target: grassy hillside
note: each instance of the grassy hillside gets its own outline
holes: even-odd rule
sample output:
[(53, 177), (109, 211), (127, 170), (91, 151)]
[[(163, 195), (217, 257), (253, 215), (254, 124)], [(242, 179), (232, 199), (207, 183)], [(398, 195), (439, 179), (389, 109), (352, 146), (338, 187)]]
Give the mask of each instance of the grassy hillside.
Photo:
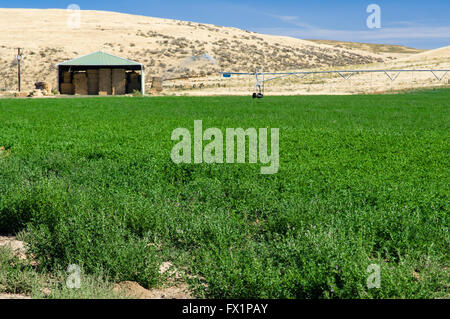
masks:
[(317, 43), (331, 45), (337, 47), (344, 48), (352, 50), (356, 49), (376, 53), (388, 53), (409, 54), (415, 54), (420, 53), (426, 51), (405, 46), (397, 45), (380, 44), (368, 43), (350, 42), (329, 40), (309, 40)]
[[(4, 147), (0, 153), (0, 233), (13, 233), (23, 230), (42, 271), (59, 271), (71, 264), (81, 265), (87, 274), (106, 274), (114, 281), (131, 280), (150, 288), (165, 281), (157, 272), (162, 261), (170, 261), (191, 275), (190, 284), (199, 296), (257, 298), (401, 298), (448, 297), (449, 201), (449, 89), (399, 95), (359, 96), (271, 97), (256, 101), (246, 97), (176, 98), (82, 98), (78, 99), (0, 100), (0, 146)], [(265, 127), (280, 128), (280, 171), (274, 175), (260, 175), (260, 164), (174, 164), (169, 156), (174, 143), (170, 137), (175, 128), (184, 127), (192, 130), (194, 120), (203, 120), (203, 127), (234, 128)], [(367, 289), (367, 267), (372, 264), (381, 266), (381, 289)]]

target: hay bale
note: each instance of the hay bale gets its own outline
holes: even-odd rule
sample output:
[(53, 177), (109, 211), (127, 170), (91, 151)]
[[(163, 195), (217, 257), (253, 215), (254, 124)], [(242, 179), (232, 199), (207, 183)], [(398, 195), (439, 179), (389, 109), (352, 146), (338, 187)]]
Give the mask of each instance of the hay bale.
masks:
[(132, 93), (135, 91), (140, 91), (141, 89), (141, 77), (138, 73), (134, 72), (132, 72), (128, 74), (127, 89), (127, 93)]
[(97, 78), (99, 74), (99, 70), (97, 69), (88, 69), (87, 72), (88, 76), (97, 76)]
[(125, 69), (113, 69), (112, 72), (112, 95), (124, 95), (126, 92), (126, 76)]
[(98, 95), (101, 96), (107, 96), (108, 94), (108, 92), (104, 91), (99, 91)]
[(73, 95), (74, 89), (73, 84), (71, 83), (61, 83), (60, 87), (61, 91), (60, 93), (66, 95)]
[(52, 85), (50, 83), (46, 82), (37, 82), (35, 83), (35, 87), (38, 91), (39, 90), (45, 91), (51, 93), (52, 89)]
[(63, 75), (63, 83), (70, 83), (72, 82), (71, 75), (72, 75), (71, 72), (64, 72)]
[(107, 92), (107, 95), (112, 95), (112, 81), (111, 77), (112, 77), (111, 69), (100, 69), (99, 72), (99, 91), (102, 92)]
[(88, 78), (88, 94), (91, 95), (98, 95), (99, 93), (99, 70), (87, 70)]
[(163, 82), (161, 77), (153, 77), (152, 80), (152, 85), (151, 87), (152, 91), (159, 92), (161, 92), (163, 90), (162, 86)]
[(88, 95), (88, 83), (86, 73), (75, 73), (73, 77), (74, 93), (77, 95)]
[(43, 85), (43, 90), (45, 90), (51, 93), (52, 89), (52, 84), (47, 82), (44, 82)]

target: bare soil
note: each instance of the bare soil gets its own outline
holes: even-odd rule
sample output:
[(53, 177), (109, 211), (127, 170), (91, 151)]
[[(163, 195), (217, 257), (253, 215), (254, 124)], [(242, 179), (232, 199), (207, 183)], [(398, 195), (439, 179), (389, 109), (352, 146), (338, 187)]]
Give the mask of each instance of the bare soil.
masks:
[(17, 240), (17, 238), (13, 236), (0, 236), (0, 247), (9, 247), (12, 249), (16, 256), (23, 260), (26, 259), (26, 248), (25, 243), (19, 240)]
[[(115, 284), (114, 291), (131, 298), (136, 299), (192, 299), (193, 297), (187, 284), (183, 282), (181, 273), (169, 262), (163, 262), (160, 268), (160, 274), (167, 274), (169, 278), (167, 287), (149, 290), (144, 288), (135, 282), (127, 281)], [(22, 259), (26, 259), (26, 244), (13, 236), (0, 236), (0, 247), (10, 247), (18, 258)], [(31, 299), (29, 296), (17, 294), (8, 294), (0, 293), (0, 299)], [(47, 291), (47, 296), (51, 291)]]

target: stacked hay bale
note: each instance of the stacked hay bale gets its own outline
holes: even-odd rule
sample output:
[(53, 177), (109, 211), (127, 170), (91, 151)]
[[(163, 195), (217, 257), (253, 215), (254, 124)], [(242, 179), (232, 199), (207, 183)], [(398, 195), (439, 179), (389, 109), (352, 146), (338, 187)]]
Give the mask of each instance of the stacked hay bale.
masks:
[(113, 69), (112, 72), (112, 95), (122, 95), (126, 93), (126, 76), (125, 69)]
[(70, 95), (74, 94), (73, 93), (73, 84), (71, 83), (61, 83), (61, 94)]
[(72, 82), (71, 76), (71, 72), (64, 72), (63, 75), (63, 83), (60, 84), (61, 94), (72, 95), (74, 91), (74, 88)]
[(153, 77), (152, 80), (152, 84), (151, 88), (152, 92), (157, 93), (162, 92), (163, 88), (162, 89), (162, 84), (163, 82), (161, 77)]
[(99, 93), (99, 70), (91, 69), (92, 70), (87, 70), (88, 80), (88, 94), (91, 95), (98, 95)]
[(35, 85), (36, 90), (41, 90), (43, 95), (50, 95), (52, 92), (52, 85), (50, 83), (46, 82), (36, 82)]
[(71, 76), (71, 72), (64, 72), (63, 75), (63, 83), (71, 83), (72, 81)]
[(137, 73), (133, 71), (134, 72), (132, 72), (128, 74), (127, 93), (132, 93), (135, 91), (140, 91), (141, 89), (141, 76)]
[(112, 95), (112, 74), (111, 69), (100, 69), (99, 72), (99, 95)]
[(86, 73), (82, 72), (84, 73), (79, 72), (81, 73), (75, 73), (73, 79), (74, 91), (75, 95), (88, 95), (88, 82), (87, 78)]

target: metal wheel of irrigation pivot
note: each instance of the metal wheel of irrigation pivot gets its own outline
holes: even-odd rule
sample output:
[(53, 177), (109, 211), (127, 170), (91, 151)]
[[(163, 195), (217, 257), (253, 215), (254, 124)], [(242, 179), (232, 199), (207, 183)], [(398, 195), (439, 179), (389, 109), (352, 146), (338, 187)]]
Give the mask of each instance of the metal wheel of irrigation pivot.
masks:
[[(318, 71), (288, 72), (259, 72), (257, 68), (254, 73), (236, 72), (219, 72), (225, 78), (231, 78), (232, 75), (244, 75), (255, 76), (255, 84), (256, 92), (251, 96), (255, 99), (259, 99), (264, 97), (264, 84), (267, 82), (283, 78), (294, 76), (300, 79), (302, 79), (310, 75), (319, 74), (337, 74), (344, 80), (350, 79), (353, 75), (361, 73), (384, 73), (393, 83), (401, 73), (414, 72), (430, 72), (440, 83), (450, 71), (450, 70), (446, 69), (396, 69), (390, 70), (386, 69), (378, 70), (340, 70)], [(265, 76), (273, 76), (267, 79), (266, 80)], [(438, 73), (444, 73), (439, 77)]]

